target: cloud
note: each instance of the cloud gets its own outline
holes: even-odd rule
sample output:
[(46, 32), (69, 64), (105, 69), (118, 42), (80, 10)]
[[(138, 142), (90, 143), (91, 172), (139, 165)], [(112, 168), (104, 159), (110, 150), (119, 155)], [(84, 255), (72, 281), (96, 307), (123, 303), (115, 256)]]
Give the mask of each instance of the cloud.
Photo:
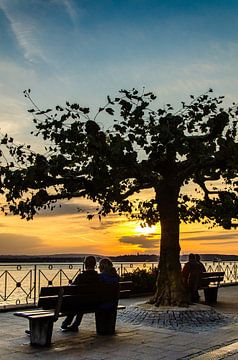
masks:
[(0, 60), (0, 90), (1, 94), (0, 101), (0, 106), (1, 110), (0, 117), (0, 131), (3, 133), (7, 132), (9, 134), (14, 137), (15, 142), (20, 143), (34, 143), (34, 150), (39, 152), (42, 147), (38, 138), (33, 138), (30, 132), (33, 128), (32, 116), (26, 111), (31, 105), (24, 97), (22, 91), (32, 85), (38, 82), (36, 74), (32, 68), (28, 66), (27, 67), (21, 64), (14, 63), (14, 59), (9, 59), (9, 61), (4, 60)]
[[(83, 212), (85, 214), (82, 216), (86, 217), (85, 213), (88, 211), (92, 211), (92, 207), (90, 206), (78, 204), (61, 204), (61, 207), (60, 204), (60, 203), (56, 205), (56, 206), (52, 211), (48, 209), (44, 210), (45, 209), (40, 210), (38, 214), (37, 213), (37, 217), (48, 217), (55, 216), (74, 215), (82, 215)], [(77, 210), (80, 209), (80, 212)]]
[(0, 123), (0, 127), (1, 131), (5, 133), (5, 132), (9, 133), (13, 136), (18, 135), (18, 134), (29, 126), (29, 121), (27, 118), (26, 114), (22, 108), (22, 102), (18, 101), (18, 99), (15, 99), (11, 97), (4, 95), (2, 95), (0, 100), (1, 112)]
[(222, 241), (220, 242), (216, 241), (218, 242), (214, 241), (205, 243), (202, 243), (202, 245), (210, 245), (208, 246), (213, 245), (211, 246), (217, 245), (215, 246), (220, 245), (228, 245), (230, 244), (235, 245), (237, 244), (237, 240), (233, 241)]
[(32, 17), (28, 16), (26, 12), (21, 11), (21, 7), (17, 6), (17, 2), (13, 1), (10, 2), (5, 0), (0, 1), (0, 8), (4, 13), (6, 18), (9, 22), (10, 27), (20, 48), (22, 49), (25, 59), (31, 62), (37, 59), (41, 60), (47, 63), (47, 60), (42, 50), (39, 45), (37, 35), (39, 31), (37, 24), (33, 22)]
[(84, 245), (80, 246), (69, 246), (65, 247), (61, 246), (51, 246), (47, 248), (47, 250), (42, 251), (41, 254), (90, 254), (99, 255), (103, 256), (102, 251), (102, 247), (101, 249), (100, 245)]
[(195, 230), (191, 231), (181, 231), (181, 234), (194, 234), (207, 232), (207, 230)]
[(90, 228), (94, 230), (102, 230), (107, 228), (112, 227), (115, 225), (116, 225), (120, 224), (125, 223), (126, 220), (119, 219), (117, 220), (104, 220), (100, 222), (98, 226), (91, 226)]
[(137, 245), (141, 248), (146, 249), (158, 249), (159, 245), (159, 240), (157, 239), (149, 240), (148, 238), (150, 237), (142, 235), (141, 235), (139, 236), (123, 236), (118, 240), (122, 243)]
[(63, 4), (65, 7), (66, 11), (68, 14), (72, 22), (75, 24), (78, 16), (78, 14), (75, 7), (73, 5), (72, 1), (68, 0), (63, 0)]
[(29, 254), (34, 252), (39, 248), (43, 248), (43, 241), (39, 238), (41, 237), (33, 236), (22, 235), (11, 233), (0, 233), (0, 238), (1, 254), (9, 255), (16, 254)]
[(206, 233), (205, 235), (198, 236), (194, 236), (183, 238), (181, 236), (181, 240), (184, 241), (195, 241), (212, 240), (222, 240), (236, 239), (238, 238), (238, 236), (237, 232), (233, 233), (232, 233), (226, 232), (228, 233), (220, 233), (222, 234), (216, 233), (210, 234)]
[(60, 201), (52, 211), (48, 209), (44, 210), (44, 209), (40, 210), (36, 217), (38, 218), (51, 217), (59, 216), (72, 215), (72, 219), (71, 222), (78, 222), (79, 218), (86, 221), (87, 220), (88, 227), (93, 230), (102, 230), (127, 222), (128, 220), (119, 216), (113, 214), (109, 214), (106, 218), (104, 218), (100, 221), (96, 213), (93, 219), (89, 221), (87, 218), (87, 213), (94, 213), (97, 206), (98, 205), (91, 203), (89, 200), (88, 203), (82, 199), (82, 203), (79, 198), (79, 203), (74, 202), (74, 199), (72, 199), (72, 203), (62, 203), (60, 208)]

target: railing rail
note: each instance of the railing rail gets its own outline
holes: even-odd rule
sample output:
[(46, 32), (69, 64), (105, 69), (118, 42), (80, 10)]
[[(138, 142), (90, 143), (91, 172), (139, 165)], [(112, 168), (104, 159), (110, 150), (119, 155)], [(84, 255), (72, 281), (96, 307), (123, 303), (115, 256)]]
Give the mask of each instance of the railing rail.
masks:
[[(38, 295), (41, 287), (43, 286), (66, 285), (71, 284), (77, 275), (85, 269), (83, 263), (38, 263), (30, 264), (26, 263), (22, 264), (4, 263), (6, 264), (0, 264), (0, 307), (7, 305), (32, 304), (36, 304), (38, 300)], [(207, 271), (224, 271), (225, 275), (223, 283), (229, 284), (238, 282), (238, 262), (203, 262)], [(159, 264), (155, 262), (130, 262), (118, 263), (114, 262), (114, 265), (119, 275), (130, 272), (143, 269), (150, 272)]]

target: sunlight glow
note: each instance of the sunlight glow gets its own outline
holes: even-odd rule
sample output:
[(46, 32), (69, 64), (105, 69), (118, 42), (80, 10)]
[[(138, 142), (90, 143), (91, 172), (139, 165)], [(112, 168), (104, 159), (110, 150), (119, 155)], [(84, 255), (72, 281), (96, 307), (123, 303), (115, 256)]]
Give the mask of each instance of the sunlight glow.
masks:
[(141, 235), (145, 235), (152, 234), (156, 232), (156, 226), (154, 225), (150, 227), (148, 226), (142, 227), (139, 225), (135, 227), (135, 232), (141, 234)]

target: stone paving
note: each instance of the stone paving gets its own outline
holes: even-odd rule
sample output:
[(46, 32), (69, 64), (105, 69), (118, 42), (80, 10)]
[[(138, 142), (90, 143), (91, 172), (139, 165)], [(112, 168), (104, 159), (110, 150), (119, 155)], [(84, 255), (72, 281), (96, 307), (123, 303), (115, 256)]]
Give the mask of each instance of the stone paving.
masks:
[[(29, 345), (29, 339), (24, 332), (28, 324), (27, 320), (13, 316), (13, 312), (6, 312), (0, 313), (1, 326), (0, 331), (0, 360), (34, 360), (43, 358), (47, 360), (51, 359), (84, 360), (211, 360), (238, 360), (238, 307), (237, 302), (238, 286), (219, 289), (219, 301), (215, 309), (201, 305), (186, 310), (170, 309), (150, 308), (143, 303), (138, 304), (138, 299), (126, 299), (122, 301), (128, 305), (127, 309), (118, 316), (116, 336), (100, 336), (96, 334), (93, 314), (85, 315), (78, 333), (61, 333), (60, 328), (61, 320), (57, 321), (54, 326), (52, 346), (48, 348), (37, 348)], [(207, 320), (210, 324), (200, 324), (199, 316), (202, 312), (207, 312)], [(159, 321), (156, 317), (168, 319), (163, 323)], [(196, 320), (196, 332), (193, 327)]]
[(142, 304), (133, 305), (128, 307), (122, 312), (118, 313), (118, 319), (134, 325), (141, 324), (148, 326), (160, 328), (167, 328), (172, 330), (196, 333), (209, 330), (213, 327), (217, 327), (234, 322), (238, 322), (238, 318), (236, 317), (223, 314), (216, 311), (210, 306), (195, 304), (187, 308), (179, 308), (179, 307), (171, 309), (167, 307), (161, 307), (157, 308), (152, 305), (141, 303)]

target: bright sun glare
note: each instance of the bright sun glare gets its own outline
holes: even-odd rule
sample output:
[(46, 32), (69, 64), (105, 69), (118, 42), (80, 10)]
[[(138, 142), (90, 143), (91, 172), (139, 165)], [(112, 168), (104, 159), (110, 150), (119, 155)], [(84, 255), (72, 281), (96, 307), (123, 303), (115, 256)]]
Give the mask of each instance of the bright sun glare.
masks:
[(149, 226), (141, 227), (139, 224), (137, 227), (136, 225), (135, 232), (143, 235), (146, 235), (155, 233), (156, 229), (156, 226), (154, 225), (150, 227)]

